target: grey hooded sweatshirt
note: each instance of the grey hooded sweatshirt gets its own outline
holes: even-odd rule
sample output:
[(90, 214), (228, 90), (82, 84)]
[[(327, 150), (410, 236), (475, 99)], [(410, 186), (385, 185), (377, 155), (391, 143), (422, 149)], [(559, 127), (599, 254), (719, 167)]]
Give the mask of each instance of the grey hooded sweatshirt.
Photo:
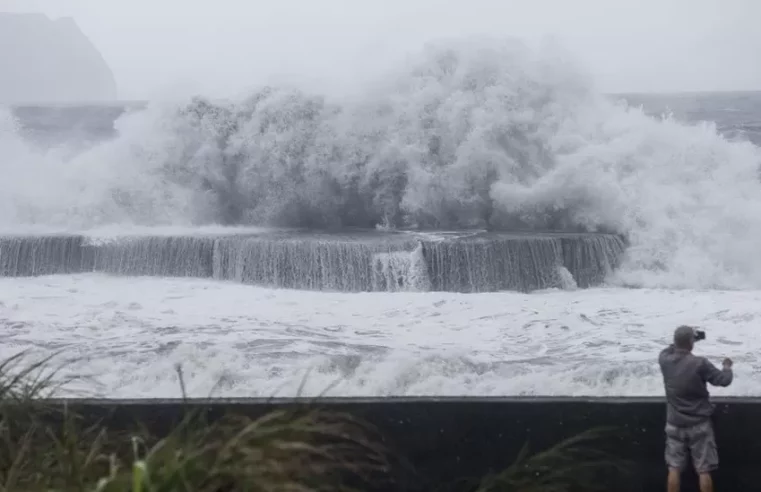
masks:
[(734, 378), (731, 368), (720, 370), (704, 357), (696, 356), (685, 350), (676, 348), (671, 345), (660, 353), (659, 362), (663, 376), (667, 400), (667, 423), (677, 427), (689, 427), (702, 423), (710, 418), (713, 411), (713, 407), (710, 402), (706, 383), (724, 387), (729, 386)]

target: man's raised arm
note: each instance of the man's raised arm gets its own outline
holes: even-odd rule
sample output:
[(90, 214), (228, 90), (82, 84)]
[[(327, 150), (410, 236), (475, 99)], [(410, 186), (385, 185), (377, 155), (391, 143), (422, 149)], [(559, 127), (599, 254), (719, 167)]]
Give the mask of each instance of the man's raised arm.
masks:
[(720, 370), (707, 359), (703, 357), (703, 363), (701, 367), (701, 371), (704, 379), (709, 383), (715, 386), (725, 387), (730, 385), (733, 380), (732, 362), (729, 358), (724, 360), (722, 370)]

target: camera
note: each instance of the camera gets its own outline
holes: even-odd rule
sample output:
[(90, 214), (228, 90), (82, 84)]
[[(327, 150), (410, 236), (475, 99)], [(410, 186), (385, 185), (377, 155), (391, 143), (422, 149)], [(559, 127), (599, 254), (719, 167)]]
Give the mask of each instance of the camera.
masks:
[(705, 331), (695, 329), (694, 332), (694, 339), (696, 342), (699, 341), (706, 339), (706, 335)]

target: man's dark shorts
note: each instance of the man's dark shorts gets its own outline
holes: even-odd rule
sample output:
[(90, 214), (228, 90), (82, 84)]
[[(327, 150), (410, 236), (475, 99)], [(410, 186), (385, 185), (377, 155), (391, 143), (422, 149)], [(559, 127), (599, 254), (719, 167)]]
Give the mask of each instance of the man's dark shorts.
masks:
[(707, 473), (717, 469), (719, 464), (717, 448), (712, 424), (709, 420), (696, 426), (685, 428), (680, 428), (667, 424), (665, 429), (666, 433), (665, 459), (669, 468), (683, 470), (687, 463), (688, 455), (691, 456), (693, 465), (697, 473)]

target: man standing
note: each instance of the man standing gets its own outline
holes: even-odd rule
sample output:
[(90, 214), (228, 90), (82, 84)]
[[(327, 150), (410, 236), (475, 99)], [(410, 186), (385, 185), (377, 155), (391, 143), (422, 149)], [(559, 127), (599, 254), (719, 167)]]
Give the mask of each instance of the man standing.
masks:
[(669, 469), (667, 485), (668, 492), (678, 492), (680, 485), (680, 474), (686, 465), (688, 452), (692, 459), (692, 463), (699, 476), (701, 492), (713, 492), (711, 472), (717, 469), (719, 461), (711, 418), (713, 407), (710, 403), (706, 383), (724, 387), (729, 386), (733, 380), (732, 361), (726, 358), (721, 371), (704, 357), (692, 355), (693, 343), (704, 338), (704, 333), (689, 326), (679, 326), (674, 333), (673, 343), (659, 354), (659, 363), (663, 375), (667, 402), (666, 442), (665, 459)]

